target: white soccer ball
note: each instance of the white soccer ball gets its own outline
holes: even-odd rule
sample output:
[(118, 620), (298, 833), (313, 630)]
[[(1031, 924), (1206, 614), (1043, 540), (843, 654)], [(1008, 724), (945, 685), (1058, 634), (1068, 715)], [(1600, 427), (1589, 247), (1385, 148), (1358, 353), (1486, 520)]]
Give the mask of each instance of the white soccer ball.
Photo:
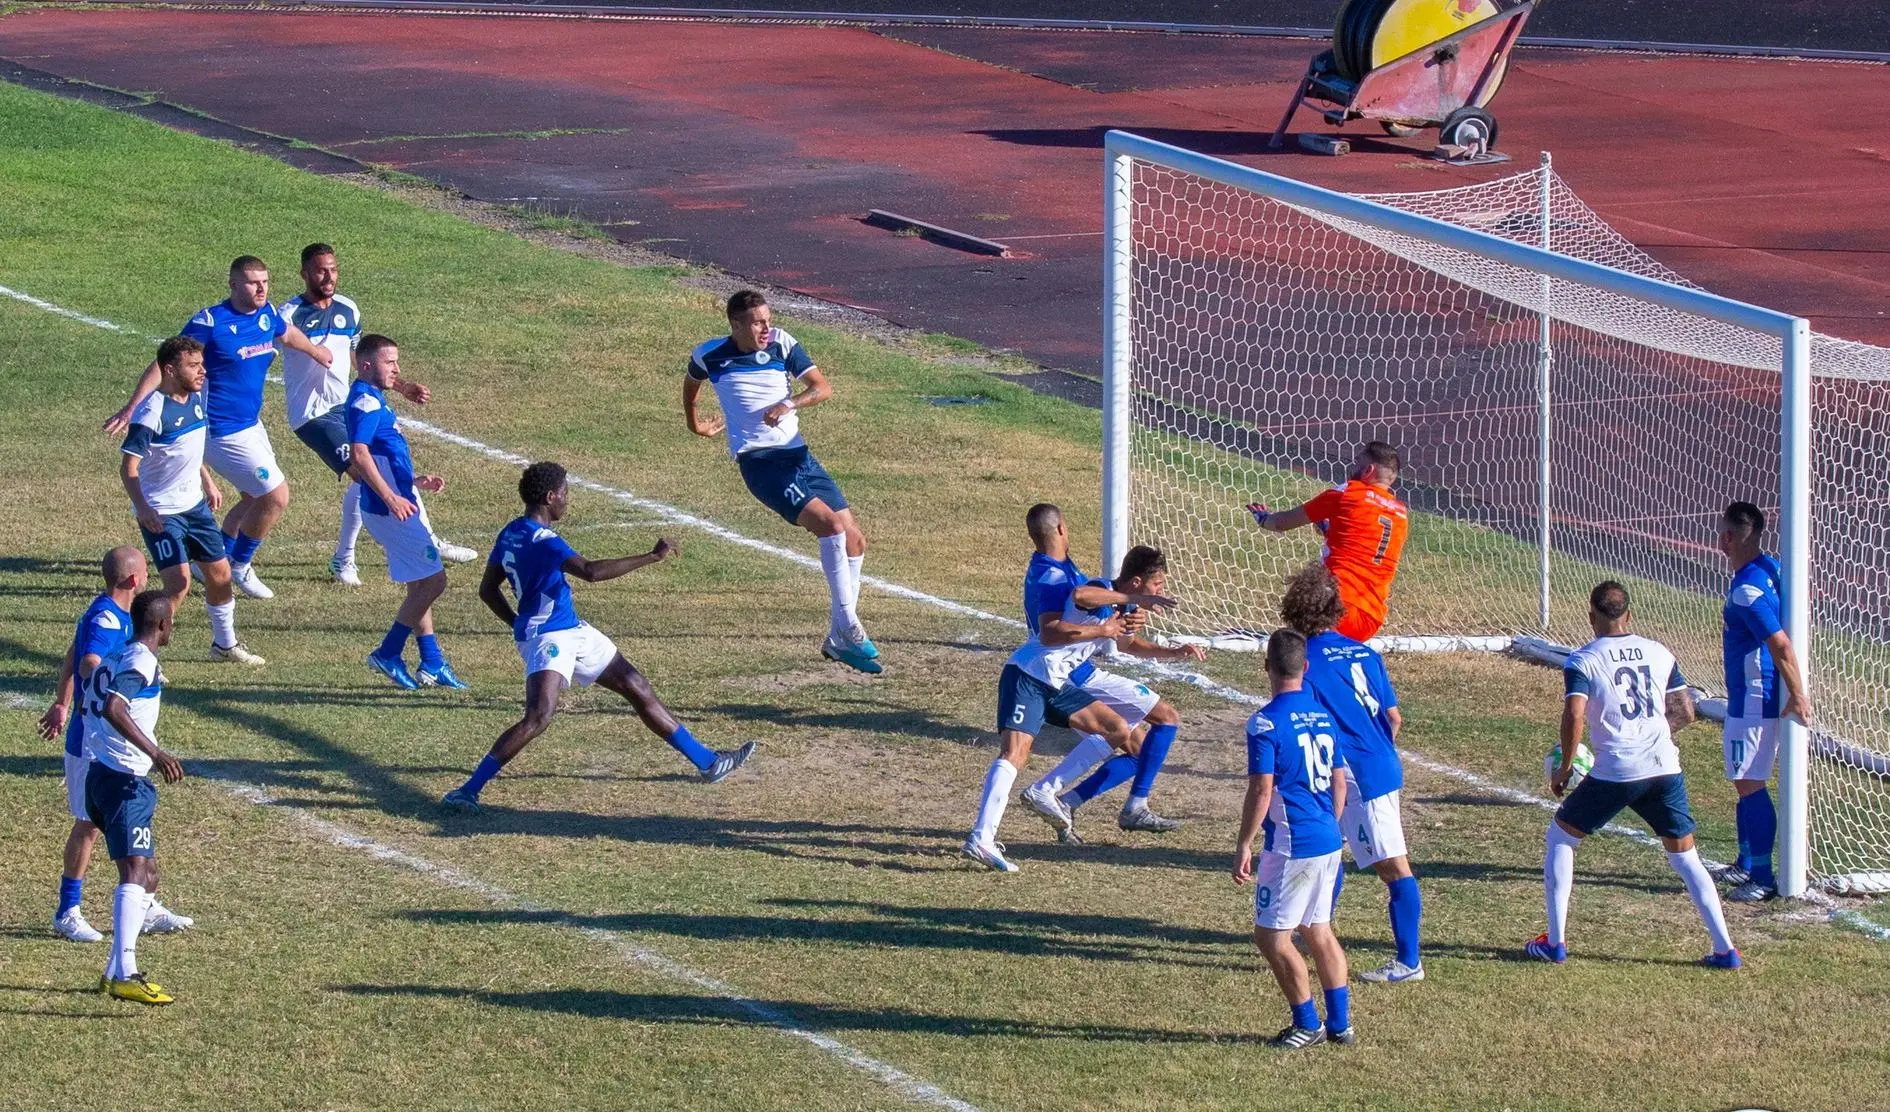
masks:
[[(1585, 743), (1578, 743), (1576, 754), (1572, 764), (1572, 772), (1564, 791), (1573, 791), (1592, 770), (1594, 755)], [(1545, 776), (1552, 782), (1555, 774), (1561, 766), (1563, 755), (1561, 746), (1556, 744), (1545, 759)]]

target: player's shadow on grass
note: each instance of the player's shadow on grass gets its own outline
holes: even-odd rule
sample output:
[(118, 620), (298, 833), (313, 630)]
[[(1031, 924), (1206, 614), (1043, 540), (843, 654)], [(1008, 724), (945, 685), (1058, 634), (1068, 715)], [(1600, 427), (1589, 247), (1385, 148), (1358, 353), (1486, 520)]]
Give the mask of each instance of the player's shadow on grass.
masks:
[[(64, 765), (62, 757), (56, 751), (43, 755), (14, 755), (0, 756), (0, 776), (16, 776), (25, 778), (60, 777), (64, 775)], [(44, 743), (50, 747), (62, 746), (64, 742), (57, 741)]]
[(692, 714), (721, 716), (739, 722), (762, 722), (790, 730), (823, 729), (841, 729), (876, 735), (900, 735), (973, 744), (989, 740), (990, 731), (973, 728), (914, 707), (890, 704), (882, 697), (824, 700), (823, 705), (829, 709), (818, 711), (797, 710), (769, 704), (725, 703), (689, 708)]

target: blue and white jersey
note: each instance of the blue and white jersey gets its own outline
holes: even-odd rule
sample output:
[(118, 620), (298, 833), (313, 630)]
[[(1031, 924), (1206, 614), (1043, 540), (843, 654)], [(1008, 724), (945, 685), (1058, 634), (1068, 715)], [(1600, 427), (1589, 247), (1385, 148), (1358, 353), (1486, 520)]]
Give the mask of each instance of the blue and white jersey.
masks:
[(1363, 802), (1400, 790), (1403, 784), (1402, 767), (1387, 712), (1398, 704), (1381, 656), (1370, 647), (1329, 630), (1308, 639), (1308, 661), (1304, 686), (1335, 721), (1344, 761)]
[(306, 301), (306, 294), (300, 294), (281, 305), (279, 316), (305, 333), (312, 342), (329, 350), (333, 363), (326, 368), (309, 355), (288, 348), (282, 350), (286, 411), (291, 429), (297, 428), (345, 401), (353, 371), (352, 356), (362, 334), (358, 305), (348, 298), (336, 293), (325, 307)]
[(1771, 652), (1764, 642), (1782, 629), (1781, 571), (1776, 559), (1763, 553), (1734, 572), (1723, 611), (1723, 650), (1729, 718), (1776, 719), (1781, 711), (1782, 700)]
[(117, 654), (127, 642), (131, 633), (131, 615), (116, 604), (109, 594), (102, 594), (93, 600), (76, 624), (72, 650), (75, 692), (75, 709), (69, 714), (65, 738), (65, 753), (78, 758), (84, 755), (84, 713), (85, 677), (79, 676), (78, 669), (86, 656), (97, 656), (101, 663)]
[(276, 342), (287, 330), (288, 324), (272, 305), (265, 303), (250, 313), (239, 312), (227, 301), (203, 309), (185, 325), (180, 334), (203, 343), (210, 436), (227, 436), (259, 423), (267, 372), (275, 356)]
[[(1109, 647), (1113, 643), (1103, 639), (1088, 639), (1054, 647), (1044, 645), (1034, 631), (1031, 637), (1013, 653), (1009, 662), (1053, 689), (1060, 689), (1069, 684), (1082, 684), (1095, 670), (1090, 658)], [(1061, 583), (1041, 587), (1037, 602), (1039, 614), (1056, 609), (1045, 604), (1061, 598), (1061, 620), (1076, 625), (1100, 625), (1114, 614), (1114, 607), (1106, 606), (1087, 611), (1076, 604), (1075, 587), (1087, 585), (1108, 586), (1102, 580), (1068, 581), (1066, 594)]]
[(557, 532), (527, 516), (513, 519), (496, 538), (488, 563), (500, 567), (511, 585), (516, 602), (517, 615), (513, 628), (515, 640), (522, 643), (544, 634), (574, 628), (580, 624), (573, 607), (569, 586), (562, 569), (567, 560), (578, 554)]
[(156, 655), (143, 642), (129, 641), (118, 652), (102, 661), (85, 686), (85, 751), (90, 758), (127, 775), (144, 776), (154, 763), (149, 755), (126, 739), (103, 715), (111, 699), (122, 698), (129, 706), (131, 718), (151, 741), (156, 742), (156, 727), (164, 680)]
[[(1024, 620), (1032, 639), (1039, 634), (1039, 615), (1048, 612), (1062, 613), (1071, 601), (1075, 590), (1089, 582), (1072, 559), (1054, 560), (1042, 553), (1034, 553), (1028, 565), (1023, 585)], [(1095, 673), (1094, 661), (1086, 660), (1071, 671), (1068, 682), (1081, 686)]]
[(1303, 690), (1279, 694), (1249, 718), (1247, 726), (1248, 775), (1273, 775), (1274, 793), (1263, 823), (1264, 849), (1295, 858), (1321, 857), (1339, 850), (1343, 842), (1331, 792), (1335, 771), (1346, 764), (1336, 738), (1338, 727), (1310, 692)]
[[(413, 467), (407, 443), (399, 429), (397, 418), (382, 391), (367, 381), (358, 379), (352, 385), (347, 396), (347, 430), (350, 444), (364, 444), (385, 481), (397, 494), (411, 501), (415, 498)], [(390, 513), (389, 506), (366, 484), (362, 484), (361, 507), (363, 513), (386, 516)]]
[(791, 381), (816, 366), (805, 350), (785, 329), (773, 328), (766, 344), (754, 353), (742, 353), (730, 337), (706, 341), (693, 350), (687, 371), (688, 377), (712, 384), (724, 416), (727, 440), (731, 456), (759, 448), (796, 447), (805, 444), (798, 432), (798, 413), (791, 411), (771, 428), (763, 419), (768, 410), (790, 397)]
[(139, 457), (139, 484), (146, 500), (158, 513), (167, 516), (188, 512), (205, 499), (201, 474), (207, 429), (207, 402), (203, 391), (176, 399), (159, 390), (147, 396), (132, 415), (122, 447), (123, 454)]
[(1599, 637), (1571, 654), (1564, 664), (1565, 696), (1586, 696), (1585, 714), (1595, 757), (1589, 776), (1603, 781), (1625, 782), (1681, 773), (1681, 766), (1666, 715), (1666, 695), (1688, 686), (1671, 652), (1661, 643), (1631, 633)]

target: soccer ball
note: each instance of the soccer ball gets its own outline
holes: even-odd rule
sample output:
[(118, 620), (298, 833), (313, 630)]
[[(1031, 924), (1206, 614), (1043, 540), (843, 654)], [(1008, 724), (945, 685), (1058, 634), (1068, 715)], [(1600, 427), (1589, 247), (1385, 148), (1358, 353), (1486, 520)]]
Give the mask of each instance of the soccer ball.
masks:
[[(1592, 770), (1594, 758), (1593, 753), (1585, 743), (1579, 743), (1572, 765), (1572, 773), (1564, 791), (1573, 791)], [(1561, 746), (1556, 744), (1545, 759), (1545, 777), (1552, 781), (1554, 775), (1561, 765), (1563, 756)]]

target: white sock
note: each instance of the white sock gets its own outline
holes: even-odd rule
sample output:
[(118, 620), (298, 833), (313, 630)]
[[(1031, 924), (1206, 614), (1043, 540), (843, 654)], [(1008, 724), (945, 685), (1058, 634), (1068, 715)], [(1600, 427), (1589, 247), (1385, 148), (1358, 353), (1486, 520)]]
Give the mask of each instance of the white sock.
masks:
[(864, 555), (856, 556), (849, 555), (847, 559), (848, 579), (848, 590), (847, 603), (848, 607), (857, 613), (857, 605), (861, 587), (860, 577), (864, 559)]
[(1551, 946), (1565, 944), (1566, 919), (1572, 890), (1575, 853), (1581, 839), (1570, 836), (1553, 820), (1549, 825), (1545, 841), (1544, 875), (1545, 895), (1548, 920), (1547, 940)]
[(122, 882), (114, 891), (112, 955), (108, 963), (106, 975), (109, 980), (123, 980), (138, 973), (135, 954), (137, 938), (142, 929), (149, 897), (142, 886)]
[(1084, 736), (1054, 768), (1032, 786), (1032, 791), (1049, 793), (1058, 796), (1088, 773), (1092, 769), (1110, 757), (1112, 750), (1107, 741), (1098, 735), (1090, 734)]
[(1145, 795), (1140, 796), (1134, 795), (1130, 795), (1125, 804), (1124, 810), (1130, 812), (1142, 809), (1146, 809), (1148, 805), (1148, 797)]
[(1695, 907), (1711, 936), (1715, 953), (1724, 953), (1734, 948), (1726, 923), (1717, 889), (1708, 871), (1700, 859), (1697, 849), (1690, 849), (1681, 853), (1668, 853), (1670, 864), (1680, 876)]
[(850, 592), (844, 534), (819, 538), (820, 562), (829, 587), (830, 599), (830, 623), (832, 631), (839, 633), (849, 630), (858, 621), (852, 604), (849, 600)]
[(342, 500), (340, 529), (334, 556), (344, 562), (353, 562), (359, 534), (364, 526), (360, 506), (362, 486), (357, 480), (349, 483)]
[(234, 621), (235, 603), (233, 599), (223, 605), (207, 604), (210, 623), (213, 633), (213, 645), (220, 648), (229, 648), (237, 643)]
[(984, 787), (982, 800), (972, 832), (972, 839), (979, 844), (988, 845), (996, 840), (996, 834), (1019, 770), (1007, 761), (1000, 758), (992, 762)]

